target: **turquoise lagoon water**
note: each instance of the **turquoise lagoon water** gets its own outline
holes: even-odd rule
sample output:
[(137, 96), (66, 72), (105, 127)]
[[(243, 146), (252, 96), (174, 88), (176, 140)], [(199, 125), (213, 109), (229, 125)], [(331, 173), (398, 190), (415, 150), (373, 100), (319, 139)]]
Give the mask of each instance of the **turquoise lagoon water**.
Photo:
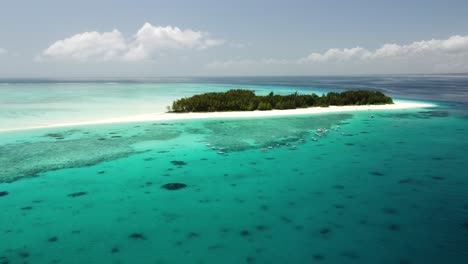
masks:
[[(139, 123), (73, 127), (5, 132), (0, 134), (0, 235), (0, 263), (400, 263), (468, 263), (468, 216), (467, 141), (468, 118), (462, 105), (440, 102), (436, 108), (390, 111), (376, 111), (291, 117)], [(210, 90), (223, 87), (198, 84), (173, 84), (166, 86), (186, 91), (200, 87)], [(314, 134), (318, 128), (329, 128), (328, 135), (319, 137)], [(179, 97), (177, 90), (168, 89), (158, 95), (167, 99), (169, 90)], [(22, 111), (29, 119), (28, 108)], [(85, 87), (101, 85), (85, 83)], [(276, 88), (262, 86), (265, 91)], [(219, 147), (226, 153), (218, 155)], [(15, 125), (25, 124), (20, 119)]]
[[(255, 90), (257, 94), (267, 94), (272, 90), (271, 86), (253, 85), (215, 84), (186, 83), (182, 84), (174, 83), (143, 83), (139, 82), (125, 83), (106, 82), (94, 83), (77, 83), (73, 82), (63, 83), (38, 82), (28, 83), (4, 83), (0, 81), (0, 131), (6, 129), (28, 128), (48, 125), (83, 122), (153, 113), (167, 112), (167, 108), (174, 100), (200, 93), (222, 91), (239, 88)], [(295, 92), (314, 92), (318, 94), (324, 93), (325, 89), (307, 89), (303, 87), (294, 88), (286, 86), (274, 86), (275, 93), (281, 94)]]

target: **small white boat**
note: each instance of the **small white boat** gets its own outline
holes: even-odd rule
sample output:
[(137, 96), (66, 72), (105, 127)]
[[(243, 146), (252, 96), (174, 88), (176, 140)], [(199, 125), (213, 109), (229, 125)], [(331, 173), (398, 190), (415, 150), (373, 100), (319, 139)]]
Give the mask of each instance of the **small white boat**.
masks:
[(292, 146), (291, 149), (294, 150), (296, 149), (296, 146)]
[(221, 154), (225, 154), (225, 152), (221, 151), (219, 151), (218, 154), (223, 155)]
[(312, 141), (318, 141), (317, 138), (311, 138)]
[(272, 146), (268, 146), (268, 149), (273, 149), (273, 147)]
[(260, 148), (260, 151), (264, 152), (265, 150), (266, 152), (266, 148)]

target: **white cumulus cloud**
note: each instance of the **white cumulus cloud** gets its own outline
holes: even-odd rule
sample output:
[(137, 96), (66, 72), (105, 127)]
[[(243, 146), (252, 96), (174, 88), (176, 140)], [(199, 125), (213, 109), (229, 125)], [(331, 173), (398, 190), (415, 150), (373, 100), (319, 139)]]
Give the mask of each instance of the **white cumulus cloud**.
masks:
[(362, 58), (368, 56), (370, 52), (364, 48), (358, 47), (351, 48), (339, 49), (334, 48), (327, 50), (324, 54), (318, 53), (312, 53), (306, 57), (298, 60), (299, 63), (316, 62), (323, 62), (333, 60), (338, 60), (336, 61), (344, 60), (348, 60)]
[(99, 61), (114, 60), (125, 60), (138, 61), (151, 59), (160, 53), (168, 50), (181, 49), (203, 49), (222, 44), (223, 40), (211, 39), (208, 33), (188, 29), (182, 30), (178, 27), (166, 26), (168, 27), (154, 26), (149, 23), (145, 23), (137, 32), (134, 36), (129, 39), (125, 39), (123, 35), (117, 30), (101, 33), (93, 31), (77, 34), (65, 39), (57, 41), (50, 46), (41, 53), (40, 58), (59, 59), (68, 59), (82, 61), (95, 60)]
[(191, 29), (183, 30), (179, 29), (181, 28), (168, 26), (166, 27), (154, 26), (146, 22), (141, 29), (136, 34), (133, 41), (128, 46), (128, 50), (125, 56), (126, 59), (133, 60), (140, 60), (149, 58), (158, 52), (170, 49), (202, 49), (218, 45), (223, 43), (223, 41), (209, 38), (208, 34), (203, 32), (190, 30)]
[(65, 39), (57, 41), (42, 52), (42, 56), (46, 58), (57, 58), (72, 59), (81, 61), (85, 61), (90, 59), (107, 60), (120, 56), (127, 50), (127, 45), (121, 33), (117, 30), (113, 30), (112, 32), (98, 33), (100, 32), (87, 32), (75, 35)]
[(430, 40), (417, 41), (406, 45), (401, 45), (392, 43), (383, 45), (379, 48), (373, 51), (359, 47), (339, 49), (333, 48), (328, 50), (323, 53), (312, 53), (304, 58), (299, 59), (298, 62), (303, 63), (309, 63), (333, 61), (360, 60), (375, 60), (387, 58), (427, 56), (447, 56), (465, 53), (468, 53), (468, 35), (464, 36), (455, 35), (443, 40), (434, 39)]

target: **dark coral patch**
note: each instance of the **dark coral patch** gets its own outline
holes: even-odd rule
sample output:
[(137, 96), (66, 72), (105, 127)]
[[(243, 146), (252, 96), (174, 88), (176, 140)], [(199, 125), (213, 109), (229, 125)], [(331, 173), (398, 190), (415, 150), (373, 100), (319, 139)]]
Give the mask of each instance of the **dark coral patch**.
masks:
[(9, 259), (3, 256), (0, 256), (0, 264), (9, 264), (10, 263)]
[(370, 173), (373, 175), (376, 176), (384, 176), (384, 174), (380, 172), (375, 171)]
[(413, 179), (409, 178), (404, 178), (406, 179), (399, 180), (398, 183), (401, 184), (411, 184), (415, 182)]
[(242, 230), (240, 233), (241, 236), (245, 237), (250, 236), (250, 232), (247, 230)]
[(187, 239), (194, 239), (200, 237), (200, 234), (195, 232), (191, 232), (187, 234)]
[(58, 133), (49, 133), (45, 135), (45, 137), (56, 138), (63, 139), (64, 137), (62, 134)]
[(329, 228), (323, 228), (321, 229), (320, 230), (320, 234), (325, 235), (330, 234), (332, 230)]
[(58, 237), (54, 236), (55, 237), (50, 237), (48, 240), (49, 243), (53, 243), (58, 241)]
[(24, 251), (20, 251), (19, 253), (18, 251), (18, 256), (22, 258), (28, 258), (30, 256), (29, 252)]
[(248, 256), (246, 259), (246, 263), (255, 263), (255, 258), (254, 257)]
[(392, 231), (398, 231), (400, 230), (400, 226), (396, 224), (390, 224), (388, 227), (389, 230)]
[(179, 161), (175, 160), (176, 161), (171, 161), (172, 164), (176, 166), (183, 166), (187, 165), (187, 163), (183, 161)]
[(398, 214), (398, 211), (396, 209), (392, 208), (383, 208), (382, 210), (385, 214), (394, 215)]
[(9, 192), (5, 191), (0, 191), (0, 197), (1, 197), (5, 196), (9, 194)]
[(316, 254), (312, 256), (314, 260), (319, 261), (321, 261), (325, 259), (326, 258), (322, 255), (320, 254)]
[(25, 206), (27, 207), (22, 207), (21, 210), (30, 210), (34, 208), (30, 206)]
[(112, 247), (111, 252), (113, 254), (120, 252), (120, 250), (117, 246), (113, 246), (115, 247)]
[(67, 195), (69, 197), (73, 197), (71, 198), (82, 196), (87, 194), (87, 192), (74, 192), (76, 193), (72, 193)]
[(411, 262), (409, 260), (405, 259), (400, 259), (398, 263), (401, 264), (410, 264)]
[(168, 183), (161, 186), (161, 187), (167, 190), (177, 190), (182, 189), (186, 187), (187, 187), (187, 185), (182, 183)]
[(146, 240), (146, 238), (144, 234), (140, 233), (133, 233), (129, 235), (129, 238), (136, 240)]
[(432, 176), (431, 178), (435, 180), (444, 180), (445, 178), (441, 176)]
[(463, 224), (465, 230), (468, 231), (468, 221)]
[(340, 185), (338, 184), (333, 186), (334, 189), (338, 189), (341, 190), (345, 188), (344, 185)]

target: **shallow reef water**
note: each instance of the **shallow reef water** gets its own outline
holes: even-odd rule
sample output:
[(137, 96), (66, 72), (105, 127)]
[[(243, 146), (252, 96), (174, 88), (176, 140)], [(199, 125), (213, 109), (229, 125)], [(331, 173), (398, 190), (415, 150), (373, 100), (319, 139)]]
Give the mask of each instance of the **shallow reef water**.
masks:
[(419, 109), (387, 112), (375, 111), (347, 114), (330, 114), (294, 117), (160, 122), (60, 128), (1, 134), (0, 157), (0, 263), (398, 263), (468, 263), (468, 180), (466, 172), (468, 142), (466, 136), (468, 120), (442, 106), (436, 109)]

